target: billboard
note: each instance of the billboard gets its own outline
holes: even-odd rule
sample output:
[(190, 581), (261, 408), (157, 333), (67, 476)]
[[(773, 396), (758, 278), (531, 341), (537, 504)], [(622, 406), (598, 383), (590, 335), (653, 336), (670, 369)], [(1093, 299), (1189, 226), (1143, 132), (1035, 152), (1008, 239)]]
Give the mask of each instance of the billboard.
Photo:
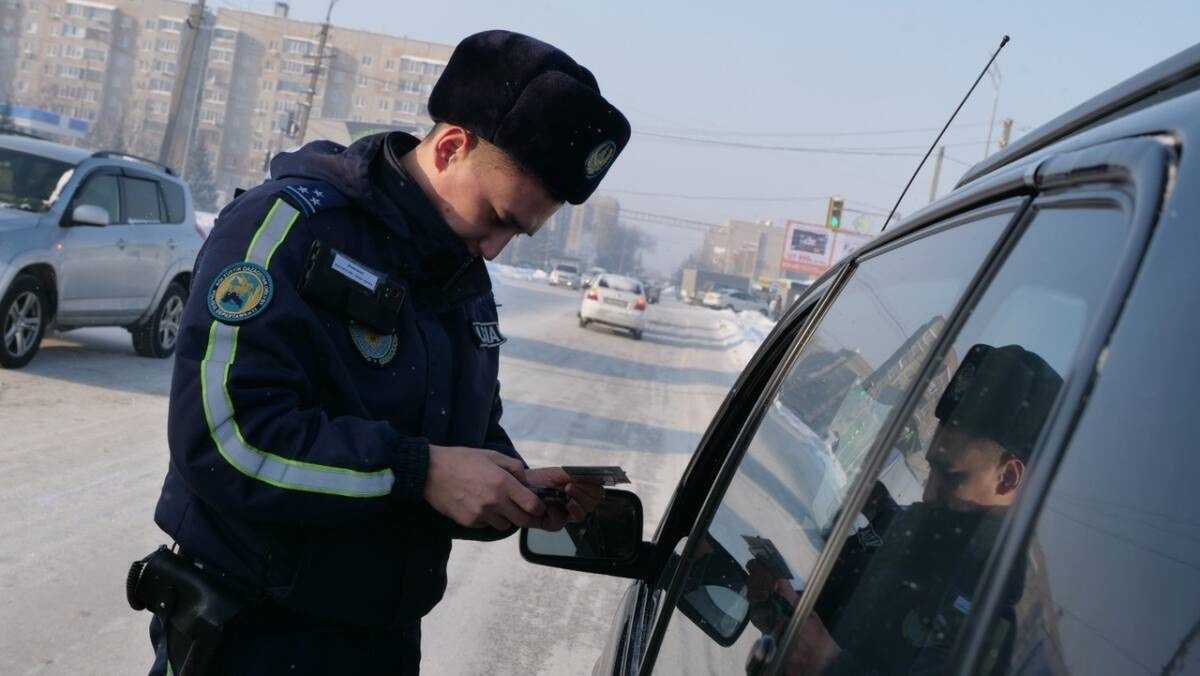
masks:
[(818, 276), (830, 267), (833, 248), (834, 232), (820, 225), (809, 224), (798, 221), (788, 221), (780, 267), (783, 270)]
[(854, 231), (829, 229), (822, 225), (793, 221), (788, 221), (780, 267), (782, 271), (788, 271), (816, 277), (822, 274), (839, 261), (870, 241), (874, 235)]

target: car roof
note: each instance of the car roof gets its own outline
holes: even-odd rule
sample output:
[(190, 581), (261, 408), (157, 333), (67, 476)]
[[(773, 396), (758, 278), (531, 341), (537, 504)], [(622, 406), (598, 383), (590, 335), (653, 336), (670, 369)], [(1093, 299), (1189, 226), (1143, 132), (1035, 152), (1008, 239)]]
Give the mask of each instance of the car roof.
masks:
[(18, 134), (0, 134), (0, 147), (52, 159), (73, 165), (78, 165), (87, 159), (95, 159), (106, 164), (154, 174), (159, 179), (181, 182), (175, 173), (168, 168), (152, 160), (116, 151), (94, 151)]
[(599, 276), (604, 279), (615, 280), (623, 280), (631, 283), (641, 285), (640, 281), (634, 278), (622, 275), (611, 273), (604, 273)]
[(961, 187), (1071, 135), (1114, 118), (1134, 111), (1153, 100), (1160, 100), (1159, 94), (1168, 98), (1192, 91), (1200, 86), (1200, 44), (1197, 44), (1133, 76), (1045, 123), (1011, 144), (1003, 150), (972, 166), (962, 177), (956, 187)]
[(0, 147), (21, 152), (48, 158), (75, 165), (92, 155), (91, 151), (41, 139), (26, 136), (10, 134), (0, 134)]

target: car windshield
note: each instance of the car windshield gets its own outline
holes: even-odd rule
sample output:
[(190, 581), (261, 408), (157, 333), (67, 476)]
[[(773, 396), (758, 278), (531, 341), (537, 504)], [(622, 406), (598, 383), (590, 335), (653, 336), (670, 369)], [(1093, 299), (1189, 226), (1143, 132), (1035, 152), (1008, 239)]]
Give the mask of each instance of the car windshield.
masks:
[(640, 285), (637, 281), (623, 277), (612, 276), (604, 278), (609, 288), (619, 291), (635, 293), (641, 293), (641, 289)]
[(40, 156), (4, 148), (0, 148), (0, 206), (7, 206), (33, 212), (45, 212), (51, 207), (74, 168), (72, 164)]
[(560, 265), (556, 266), (556, 271), (574, 274), (578, 272), (577, 268), (573, 266), (567, 265)]

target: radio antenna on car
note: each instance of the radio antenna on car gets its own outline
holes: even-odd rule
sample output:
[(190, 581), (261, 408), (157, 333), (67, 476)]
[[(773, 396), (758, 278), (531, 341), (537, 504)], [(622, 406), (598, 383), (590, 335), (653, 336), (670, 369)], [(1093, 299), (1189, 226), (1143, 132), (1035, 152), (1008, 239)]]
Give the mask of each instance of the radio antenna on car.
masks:
[(1009, 35), (1004, 35), (999, 45), (964, 97), (945, 124), (917, 166), (888, 215), (880, 232), (884, 231), (897, 210), (901, 202), (925, 163), (940, 140), (950, 125), (998, 56), (1000, 52), (1010, 40)]

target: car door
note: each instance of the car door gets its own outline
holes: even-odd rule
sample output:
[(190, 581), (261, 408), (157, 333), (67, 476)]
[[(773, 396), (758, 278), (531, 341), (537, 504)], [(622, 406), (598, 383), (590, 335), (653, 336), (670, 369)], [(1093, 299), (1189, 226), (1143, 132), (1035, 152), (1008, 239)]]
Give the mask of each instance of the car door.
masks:
[[(739, 672), (757, 638), (745, 630), (745, 622), (728, 622), (713, 611), (729, 603), (737, 604), (747, 586), (737, 578), (754, 552), (785, 551), (786, 568), (798, 576), (808, 576), (872, 442), (916, 375), (912, 367), (934, 343), (1023, 202), (1014, 198), (914, 234), (879, 251), (831, 284), (819, 323), (800, 331), (751, 415), (742, 418), (742, 430), (726, 465), (713, 490), (714, 496), (724, 492), (725, 502), (709, 500), (698, 524), (718, 513), (713, 528), (694, 529), (683, 546), (659, 539), (659, 548), (675, 547), (683, 564), (673, 571), (668, 563), (657, 589), (659, 616), (642, 667), (661, 664), (664, 671)], [(714, 574), (717, 584), (696, 584), (705, 580), (692, 574), (703, 569)], [(682, 614), (680, 598), (690, 598), (687, 615)], [(947, 263), (930, 267), (930, 259)]]
[[(124, 223), (120, 196), (119, 169), (100, 168), (86, 176), (74, 194), (60, 226), (59, 255), (60, 296), (59, 311), (59, 324), (74, 325), (112, 321), (127, 314), (129, 305), (128, 258), (127, 251), (133, 240), (130, 226)], [(107, 226), (75, 225), (68, 220), (74, 209), (82, 204), (102, 207), (109, 213), (110, 221)]]
[[(1065, 161), (1064, 171), (1040, 174), (1045, 191), (1008, 226), (1000, 213), (982, 242), (1001, 247), (991, 255), (966, 254), (982, 272), (964, 281), (955, 300), (948, 268), (963, 262), (936, 254), (958, 248), (945, 238), (968, 224), (940, 227), (935, 234), (870, 252), (848, 269), (838, 294), (747, 427), (744, 455), (732, 459), (687, 541), (642, 665), (644, 670), (771, 673), (943, 673), (967, 662), (980, 672), (1065, 673), (1058, 634), (1063, 610), (1048, 601), (1044, 559), (1033, 545), (1002, 562), (1004, 528), (1039, 497), (1039, 473), (1049, 471), (1039, 455), (1047, 437), (1073, 419), (1145, 240), (1144, 220), (1152, 220), (1158, 194), (1151, 188), (1139, 203), (1122, 183), (1131, 173), (1116, 164), (1126, 148), (1106, 148)], [(906, 271), (895, 253), (918, 253), (930, 270)], [(1132, 150), (1151, 157), (1165, 177), (1164, 147)], [(1058, 575), (1068, 581), (1078, 570), (1062, 567)]]

